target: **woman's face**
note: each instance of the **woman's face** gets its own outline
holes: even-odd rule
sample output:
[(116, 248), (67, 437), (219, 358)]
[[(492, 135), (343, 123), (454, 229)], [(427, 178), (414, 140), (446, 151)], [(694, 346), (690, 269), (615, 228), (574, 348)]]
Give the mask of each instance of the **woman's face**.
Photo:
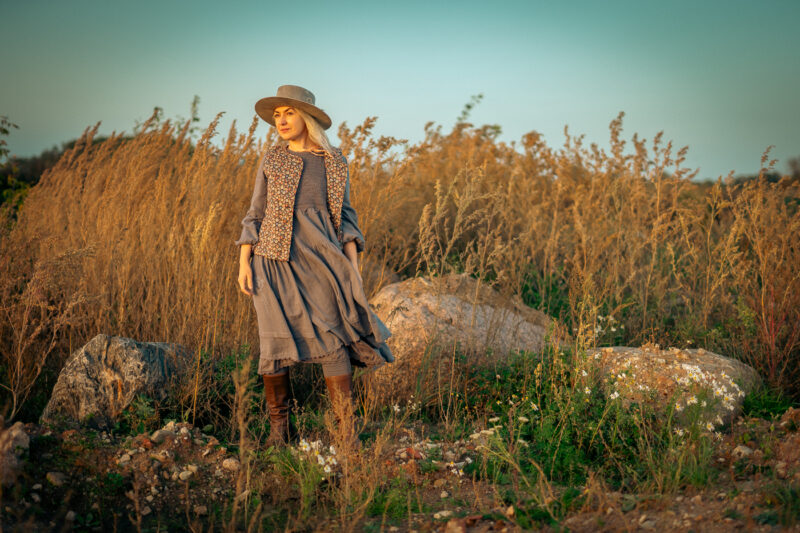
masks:
[(305, 122), (299, 114), (294, 108), (286, 106), (282, 106), (274, 109), (273, 116), (277, 130), (282, 139), (289, 141), (300, 140), (306, 131)]

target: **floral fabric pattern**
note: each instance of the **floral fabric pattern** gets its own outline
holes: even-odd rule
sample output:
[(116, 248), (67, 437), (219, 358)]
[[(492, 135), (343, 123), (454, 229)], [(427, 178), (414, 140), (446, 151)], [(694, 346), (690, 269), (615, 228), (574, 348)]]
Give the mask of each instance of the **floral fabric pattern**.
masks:
[[(265, 154), (262, 165), (267, 184), (266, 202), (264, 214), (258, 233), (258, 240), (252, 252), (270, 259), (288, 261), (291, 245), (295, 197), (303, 169), (302, 158), (289, 152), (286, 147), (279, 146), (269, 149)], [(348, 171), (346, 161), (339, 150), (335, 149), (335, 155), (325, 154), (324, 159), (327, 181), (328, 208), (341, 245), (343, 241), (342, 215), (348, 181)], [(363, 249), (363, 241), (356, 244)]]

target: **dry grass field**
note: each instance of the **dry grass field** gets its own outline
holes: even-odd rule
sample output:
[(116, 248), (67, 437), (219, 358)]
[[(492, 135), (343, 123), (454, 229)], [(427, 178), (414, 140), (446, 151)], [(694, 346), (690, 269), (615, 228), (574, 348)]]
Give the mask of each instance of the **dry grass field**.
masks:
[[(368, 443), (360, 455), (338, 461), (336, 482), (296, 453), (261, 449), (266, 424), (249, 359), (258, 352), (258, 338), (251, 301), (237, 289), (239, 223), (247, 208), (259, 157), (274, 138), (255, 139), (256, 122), (243, 134), (232, 127), (220, 148), (211, 143), (217, 120), (195, 141), (188, 134), (189, 126), (152, 117), (132, 138), (115, 137), (94, 144), (92, 128), (33, 187), (14, 221), (5, 213), (0, 240), (0, 401), (6, 421), (36, 421), (66, 357), (98, 333), (184, 344), (194, 353), (193, 369), (164, 403), (143, 399), (120, 432), (153, 431), (169, 418), (206, 428), (234, 450), (243, 466), (236, 480), (236, 495), (221, 510), (216, 525), (186, 519), (193, 528), (319, 530), (414, 529), (412, 515), (431, 508), (413, 481), (399, 485), (383, 459), (405, 428), (434, 428), (439, 438), (455, 442), (482, 427), (492, 413), (478, 406), (539, 391), (547, 396), (556, 429), (531, 437), (545, 443), (565, 422), (559, 412), (576, 392), (576, 382), (564, 379), (562, 354), (537, 354), (548, 362), (533, 381), (534, 364), (524, 360), (502, 385), (479, 387), (485, 370), (463, 367), (458, 385), (466, 397), (444, 418), (438, 391), (421, 386), (418, 398), (394, 398), (403, 411), (370, 402), (368, 386), (358, 383)], [(775, 396), (800, 400), (800, 183), (797, 179), (697, 182), (683, 164), (686, 151), (661, 138), (622, 140), (622, 114), (610, 123), (610, 149), (606, 151), (566, 132), (563, 147), (549, 147), (535, 131), (510, 144), (498, 140), (498, 128), (459, 122), (449, 133), (428, 124), (424, 140), (414, 144), (372, 134), (375, 119), (339, 131), (339, 143), (349, 161), (352, 197), (368, 246), (360, 261), (368, 295), (399, 278), (465, 273), (556, 318), (575, 338), (567, 357), (576, 357), (588, 346), (657, 343), (663, 346), (700, 347), (746, 361), (759, 372)], [(505, 515), (507, 525), (524, 528), (559, 523), (579, 500), (584, 508), (611, 490), (671, 494), (690, 486), (713, 483), (705, 465), (712, 446), (702, 434), (686, 442), (652, 439), (647, 425), (609, 412), (603, 397), (575, 416), (630, 429), (630, 441), (584, 439), (576, 419), (570, 449), (538, 447), (535, 455), (500, 439), (455, 476), (473, 477), (473, 508), (483, 502), (528, 502), (527, 514)], [(303, 408), (296, 417), (311, 443), (326, 427), (316, 369), (307, 368), (292, 377)], [(130, 523), (140, 529), (152, 526), (138, 514)], [(798, 505), (797, 485), (790, 486), (789, 505)], [(800, 514), (796, 507), (781, 521), (790, 525)], [(762, 175), (773, 168), (765, 152)], [(512, 415), (528, 420), (533, 412), (514, 411)], [(673, 471), (676, 456), (686, 469)]]

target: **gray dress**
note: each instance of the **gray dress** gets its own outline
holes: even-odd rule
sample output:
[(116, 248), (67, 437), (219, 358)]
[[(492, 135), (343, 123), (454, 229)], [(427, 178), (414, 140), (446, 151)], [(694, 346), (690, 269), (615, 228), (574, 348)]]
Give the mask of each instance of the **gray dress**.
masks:
[[(258, 320), (260, 347), (259, 374), (271, 373), (299, 362), (336, 362), (348, 357), (354, 366), (375, 367), (395, 360), (385, 341), (392, 334), (370, 308), (363, 288), (356, 271), (342, 250), (327, 207), (327, 184), (323, 157), (309, 152), (291, 152), (303, 159), (303, 168), (295, 199), (291, 245), (289, 261), (274, 260), (253, 254), (251, 261), (253, 276), (253, 300)], [(263, 168), (258, 169), (250, 209), (242, 222), (242, 234), (236, 244), (256, 244), (267, 201), (267, 188)], [(349, 177), (342, 212), (343, 242), (355, 240), (358, 251), (364, 250), (364, 238), (358, 226), (356, 214), (349, 202)]]

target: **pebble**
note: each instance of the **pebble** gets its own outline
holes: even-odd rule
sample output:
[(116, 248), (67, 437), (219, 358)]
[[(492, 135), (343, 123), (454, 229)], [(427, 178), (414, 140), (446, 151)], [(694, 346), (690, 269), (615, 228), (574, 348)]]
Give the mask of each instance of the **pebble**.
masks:
[(185, 481), (192, 477), (194, 473), (189, 470), (185, 470), (181, 472), (178, 476), (180, 480)]
[(76, 513), (73, 511), (71, 510), (67, 512), (65, 516), (65, 520), (69, 522), (73, 522), (74, 521), (76, 517)]
[(66, 478), (65, 474), (58, 472), (52, 471), (54, 472), (47, 472), (46, 477), (47, 481), (53, 485), (57, 487), (61, 486), (66, 482)]
[(775, 464), (775, 472), (779, 479), (786, 479), (788, 476), (787, 468), (788, 466), (786, 462), (781, 461)]
[(127, 453), (125, 453), (119, 458), (117, 462), (120, 466), (126, 464), (131, 461), (131, 457), (132, 456)]
[(35, 503), (39, 503), (41, 502), (41, 498), (38, 493), (33, 492), (29, 494), (31, 498)]
[(745, 445), (740, 444), (733, 450), (732, 454), (736, 459), (740, 458), (747, 457), (753, 454), (753, 450)]
[(149, 515), (152, 511), (152, 510), (149, 506), (145, 506), (141, 511), (142, 516), (146, 516)]
[(443, 499), (447, 498), (451, 495), (446, 490), (442, 490), (440, 494), (440, 498)]
[(32, 490), (36, 491), (42, 489), (42, 484), (38, 483), (37, 483), (32, 486)]
[(156, 431), (151, 435), (150, 439), (155, 443), (159, 444), (163, 442), (168, 438), (174, 439), (176, 435), (174, 432), (167, 429), (161, 429)]
[(147, 495), (145, 498), (145, 499), (148, 503), (152, 503), (154, 499), (153, 495)]
[(453, 512), (449, 510), (443, 510), (438, 512), (433, 515), (433, 518), (438, 520), (441, 519), (448, 518), (453, 515)]
[(204, 505), (197, 505), (195, 506), (194, 507), (194, 511), (196, 515), (198, 515), (202, 516), (207, 514), (207, 507)]
[(435, 480), (433, 485), (434, 485), (435, 488), (439, 488), (445, 486), (447, 482), (447, 480), (443, 478), (439, 478)]
[(222, 467), (227, 470), (232, 471), (238, 471), (240, 467), (240, 464), (238, 460), (234, 458), (226, 458), (222, 463)]
[(649, 530), (654, 530), (657, 523), (653, 520), (648, 520), (643, 522), (639, 524), (642, 529)]

